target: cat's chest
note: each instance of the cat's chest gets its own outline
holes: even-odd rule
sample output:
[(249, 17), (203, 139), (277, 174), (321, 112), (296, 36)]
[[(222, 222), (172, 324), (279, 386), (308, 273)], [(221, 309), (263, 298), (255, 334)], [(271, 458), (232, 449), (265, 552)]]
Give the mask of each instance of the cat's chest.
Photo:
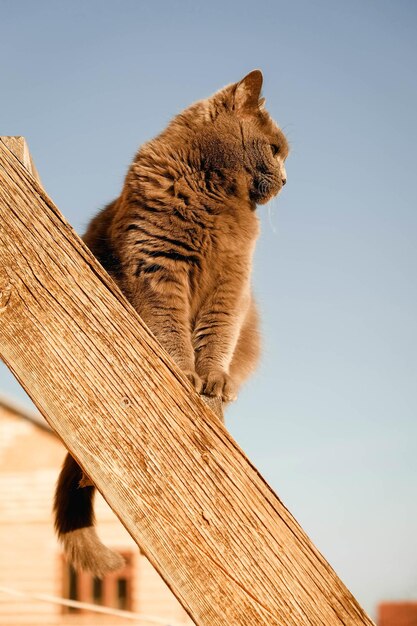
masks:
[[(205, 280), (212, 276), (225, 275), (232, 266), (246, 265), (252, 257), (257, 235), (257, 228), (241, 228), (233, 221), (219, 218), (206, 225), (200, 226), (193, 225), (188, 232), (187, 245), (194, 250), (200, 261), (194, 265), (194, 274), (198, 275), (200, 279)], [(184, 232), (177, 235), (184, 237)]]
[(238, 289), (244, 289), (248, 283), (251, 271), (253, 254), (258, 233), (258, 226), (257, 219), (248, 224), (237, 223), (236, 221), (219, 218), (213, 225), (202, 230), (200, 234), (200, 243), (198, 249), (200, 257), (200, 263), (195, 266), (190, 277), (194, 287), (193, 291), (197, 290), (201, 295), (217, 289), (222, 284), (232, 284)]

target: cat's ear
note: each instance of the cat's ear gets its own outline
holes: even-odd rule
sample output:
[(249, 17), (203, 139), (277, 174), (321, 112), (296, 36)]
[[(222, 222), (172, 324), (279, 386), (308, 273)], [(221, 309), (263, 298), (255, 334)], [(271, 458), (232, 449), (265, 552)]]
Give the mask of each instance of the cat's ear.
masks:
[(256, 110), (261, 105), (259, 100), (263, 81), (263, 76), (261, 70), (253, 70), (240, 81), (236, 86), (234, 93), (234, 109), (237, 111), (248, 112)]

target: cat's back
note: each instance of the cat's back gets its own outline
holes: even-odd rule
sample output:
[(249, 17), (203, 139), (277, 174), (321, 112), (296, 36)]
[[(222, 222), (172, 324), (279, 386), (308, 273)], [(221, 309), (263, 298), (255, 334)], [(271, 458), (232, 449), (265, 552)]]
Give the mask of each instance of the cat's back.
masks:
[(120, 270), (120, 260), (111, 238), (110, 231), (116, 209), (117, 201), (113, 201), (105, 207), (91, 220), (83, 237), (83, 241), (105, 269), (117, 280)]

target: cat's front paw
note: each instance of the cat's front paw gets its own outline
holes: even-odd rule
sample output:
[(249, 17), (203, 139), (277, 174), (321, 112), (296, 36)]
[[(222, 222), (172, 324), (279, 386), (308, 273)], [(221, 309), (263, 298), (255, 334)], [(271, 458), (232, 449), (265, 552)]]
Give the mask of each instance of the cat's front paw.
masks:
[(231, 377), (226, 372), (220, 371), (212, 371), (202, 376), (202, 394), (213, 397), (220, 397), (225, 402), (232, 402), (236, 400), (237, 396), (237, 388)]
[(191, 370), (183, 370), (183, 373), (196, 391), (199, 395), (202, 391), (203, 384), (200, 377), (195, 371)]

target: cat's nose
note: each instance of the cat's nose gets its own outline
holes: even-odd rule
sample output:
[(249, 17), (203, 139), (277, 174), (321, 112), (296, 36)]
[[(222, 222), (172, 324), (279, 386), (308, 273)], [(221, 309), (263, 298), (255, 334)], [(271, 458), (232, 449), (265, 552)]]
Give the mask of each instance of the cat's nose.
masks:
[(287, 180), (286, 178), (282, 178), (282, 185), (284, 186), (286, 184)]

